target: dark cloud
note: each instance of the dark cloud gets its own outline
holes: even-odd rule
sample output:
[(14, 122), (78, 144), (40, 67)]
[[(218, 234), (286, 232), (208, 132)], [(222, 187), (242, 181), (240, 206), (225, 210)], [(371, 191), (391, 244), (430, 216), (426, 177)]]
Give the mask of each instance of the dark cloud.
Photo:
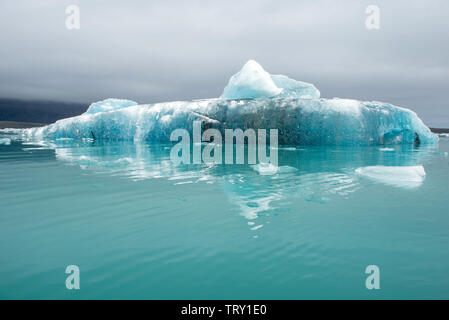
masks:
[[(256, 59), (270, 73), (281, 73), (297, 79), (314, 83), (321, 91), (324, 97), (347, 97), (368, 100), (386, 101), (414, 109), (429, 125), (449, 127), (449, 108), (446, 95), (449, 90), (449, 21), (449, 3), (444, 0), (427, 2), (421, 1), (332, 1), (328, 0), (312, 1), (143, 1), (113, 2), (107, 1), (29, 1), (3, 1), (0, 5), (0, 62), (0, 96), (8, 97), (88, 102), (110, 97), (130, 98), (142, 103), (219, 96), (229, 77), (249, 59)], [(81, 13), (81, 30), (71, 32), (65, 28), (65, 7), (70, 4), (79, 5)], [(370, 3), (380, 7), (381, 30), (370, 31), (365, 28), (365, 9)]]

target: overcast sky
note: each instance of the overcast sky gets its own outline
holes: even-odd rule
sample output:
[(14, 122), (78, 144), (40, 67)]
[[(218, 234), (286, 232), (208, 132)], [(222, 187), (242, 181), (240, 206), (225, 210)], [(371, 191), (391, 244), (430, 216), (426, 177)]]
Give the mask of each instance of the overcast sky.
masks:
[[(326, 98), (336, 97), (383, 101), (410, 108), (418, 113), (428, 125), (449, 127), (449, 0), (412, 1), (371, 0), (367, 1), (332, 1), (328, 0), (302, 1), (227, 0), (181, 1), (166, 0), (150, 1), (30, 1), (0, 1), (0, 97), (28, 99), (39, 99), (89, 103), (109, 97), (126, 98), (142, 103), (214, 97), (218, 97), (232, 74), (238, 71), (247, 60), (255, 59), (271, 74), (284, 74), (296, 79), (314, 83)], [(80, 7), (80, 30), (68, 30), (65, 25), (66, 16), (65, 9), (70, 3)], [(369, 30), (365, 27), (366, 7), (371, 4), (380, 7), (380, 30)]]

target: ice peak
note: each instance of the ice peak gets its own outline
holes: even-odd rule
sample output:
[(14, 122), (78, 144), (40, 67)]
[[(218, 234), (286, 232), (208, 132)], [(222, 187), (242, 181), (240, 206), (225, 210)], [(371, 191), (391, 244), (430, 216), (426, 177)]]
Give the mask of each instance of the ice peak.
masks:
[(269, 73), (265, 71), (259, 63), (254, 60), (249, 60), (238, 73), (234, 74), (230, 79), (221, 96), (224, 99), (244, 99), (265, 98), (269, 98), (278, 95), (283, 90), (276, 86)]
[(234, 99), (243, 99), (270, 98), (274, 97), (279, 98), (290, 98), (315, 99), (320, 97), (320, 91), (312, 84), (295, 80), (283, 75), (271, 75), (263, 69), (261, 65), (254, 60), (249, 60), (242, 68), (239, 72), (235, 74), (231, 77), (220, 98), (229, 100)]
[(264, 74), (262, 73), (267, 73), (260, 64), (256, 61), (252, 59), (251, 59), (247, 61), (242, 68), (241, 71), (248, 72), (254, 72)]

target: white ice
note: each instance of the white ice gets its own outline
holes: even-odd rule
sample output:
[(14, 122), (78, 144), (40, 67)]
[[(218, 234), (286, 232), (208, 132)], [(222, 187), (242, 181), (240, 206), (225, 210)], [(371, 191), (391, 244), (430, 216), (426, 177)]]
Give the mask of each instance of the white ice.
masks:
[(253, 170), (257, 172), (261, 175), (272, 175), (278, 173), (279, 169), (279, 167), (274, 165), (270, 163), (260, 163), (258, 164), (253, 166)]
[(358, 168), (354, 171), (360, 175), (376, 181), (382, 183), (399, 187), (408, 188), (415, 188), (420, 186), (423, 182), (425, 178), (426, 174), (424, 167), (421, 165), (416, 166), (370, 166)]
[(281, 93), (282, 89), (276, 86), (269, 73), (264, 70), (260, 64), (253, 60), (249, 60), (240, 71), (231, 77), (228, 84), (224, 89), (221, 98), (226, 99), (243, 99), (266, 98), (273, 97)]
[(245, 99), (268, 98), (293, 98), (312, 99), (320, 97), (320, 91), (312, 84), (291, 79), (284, 75), (271, 75), (263, 69), (260, 64), (253, 60), (249, 60), (240, 71), (231, 77), (220, 98), (225, 99)]
[(11, 139), (7, 138), (0, 138), (0, 145), (10, 145), (11, 143)]

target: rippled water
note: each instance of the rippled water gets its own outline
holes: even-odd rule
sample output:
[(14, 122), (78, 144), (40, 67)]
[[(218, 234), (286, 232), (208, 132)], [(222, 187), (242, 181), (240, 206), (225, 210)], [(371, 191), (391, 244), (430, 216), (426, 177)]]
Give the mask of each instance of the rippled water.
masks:
[[(0, 298), (63, 298), (232, 299), (366, 298), (449, 298), (449, 217), (448, 213), (449, 139), (441, 138), (438, 146), (409, 146), (348, 148), (291, 146), (279, 149), (279, 167), (240, 165), (173, 165), (169, 158), (170, 147), (166, 145), (57, 141), (53, 143), (24, 143), (2, 134), (0, 145)], [(79, 266), (81, 273), (81, 290), (67, 290), (65, 268), (72, 264)], [(365, 268), (373, 264), (380, 267), (380, 290), (367, 290)]]

